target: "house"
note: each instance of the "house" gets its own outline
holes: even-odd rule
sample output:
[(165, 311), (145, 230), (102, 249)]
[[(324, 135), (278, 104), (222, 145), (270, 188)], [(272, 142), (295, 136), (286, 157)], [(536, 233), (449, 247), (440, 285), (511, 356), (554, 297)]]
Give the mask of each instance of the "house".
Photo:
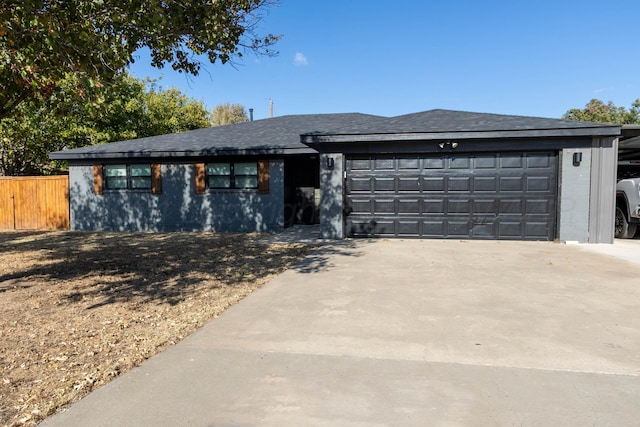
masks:
[(613, 242), (613, 231), (617, 145), (620, 126), (540, 118), (441, 110), (432, 110), (390, 118), (356, 113), (337, 114), (293, 115), (51, 153), (49, 158), (69, 161), (71, 228), (75, 230), (117, 230), (170, 231), (177, 230), (274, 232), (294, 223), (320, 222), (323, 238), (368, 236), (483, 239), (552, 240), (589, 242)]

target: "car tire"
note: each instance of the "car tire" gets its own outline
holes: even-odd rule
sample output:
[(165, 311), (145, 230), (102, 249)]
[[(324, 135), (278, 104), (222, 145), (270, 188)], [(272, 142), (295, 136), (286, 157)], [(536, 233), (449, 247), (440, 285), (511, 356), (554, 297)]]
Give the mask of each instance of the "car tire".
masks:
[(634, 223), (629, 223), (623, 211), (620, 207), (616, 207), (615, 222), (615, 238), (621, 238), (628, 239), (633, 238), (637, 230), (637, 225)]

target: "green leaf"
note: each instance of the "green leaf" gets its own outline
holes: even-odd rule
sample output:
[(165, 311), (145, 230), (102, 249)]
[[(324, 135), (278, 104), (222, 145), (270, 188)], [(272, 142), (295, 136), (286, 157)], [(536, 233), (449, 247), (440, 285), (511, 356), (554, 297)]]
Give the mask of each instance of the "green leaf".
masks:
[(270, 48), (279, 38), (270, 34), (266, 37), (257, 37), (254, 31), (263, 11), (278, 0), (242, 0), (190, 1), (166, 0), (162, 2), (105, 2), (101, 0), (75, 0), (72, 7), (65, 1), (43, 2), (39, 0), (4, 0), (0, 21), (1, 52), (2, 62), (11, 65), (0, 68), (0, 79), (3, 83), (3, 91), (0, 95), (0, 119), (16, 113), (15, 108), (26, 99), (26, 93), (42, 99), (52, 95), (52, 87), (42, 84), (35, 84), (21, 68), (29, 64), (37, 64), (37, 74), (42, 82), (58, 82), (69, 69), (99, 81), (110, 81), (133, 62), (133, 54), (142, 47), (150, 48), (153, 66), (160, 68), (168, 64), (177, 71), (197, 75), (201, 69), (200, 54), (205, 55), (212, 62), (228, 63), (243, 57), (240, 48), (262, 55), (274, 55)]

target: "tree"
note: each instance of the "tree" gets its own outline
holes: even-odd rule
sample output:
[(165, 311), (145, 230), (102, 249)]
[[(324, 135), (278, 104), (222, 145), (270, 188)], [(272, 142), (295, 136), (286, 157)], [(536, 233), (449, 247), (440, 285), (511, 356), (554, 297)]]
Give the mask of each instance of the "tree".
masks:
[(141, 99), (143, 110), (143, 120), (136, 127), (136, 137), (152, 136), (166, 134), (211, 126), (210, 115), (203, 102), (190, 99), (176, 88), (162, 90), (153, 82), (147, 81), (148, 90), (142, 94)]
[(236, 123), (244, 122), (248, 120), (247, 114), (244, 107), (240, 104), (231, 104), (225, 101), (225, 103), (217, 105), (212, 112), (211, 116), (212, 126), (218, 126)]
[(109, 84), (134, 60), (134, 53), (144, 46), (150, 50), (152, 65), (159, 68), (169, 64), (176, 71), (197, 75), (202, 65), (201, 58), (205, 57), (212, 63), (226, 63), (240, 57), (247, 51), (262, 55), (273, 55), (271, 48), (280, 37), (269, 34), (262, 38), (255, 34), (261, 11), (278, 0), (176, 0), (154, 1), (90, 0), (3, 0), (0, 4), (0, 81), (3, 87), (0, 93), (0, 119), (18, 114), (16, 109), (24, 101), (34, 98), (49, 99), (54, 96), (69, 73), (74, 74), (78, 93), (83, 95), (97, 86)]
[(77, 83), (75, 75), (69, 75), (59, 83), (59, 88), (49, 101), (32, 97), (19, 105), (14, 116), (0, 120), (0, 175), (51, 174), (62, 168), (64, 164), (48, 161), (48, 153), (52, 151), (181, 131), (210, 126), (210, 115), (202, 102), (190, 99), (176, 89), (161, 90), (153, 81), (138, 80), (126, 74), (119, 74), (110, 86), (92, 88), (91, 101), (77, 90)]
[(572, 109), (567, 111), (562, 118), (566, 120), (571, 120), (617, 124), (633, 124), (640, 123), (640, 98), (634, 102), (629, 110), (624, 107), (617, 107), (610, 101), (606, 104), (602, 101), (597, 99), (593, 99), (587, 103), (584, 109)]

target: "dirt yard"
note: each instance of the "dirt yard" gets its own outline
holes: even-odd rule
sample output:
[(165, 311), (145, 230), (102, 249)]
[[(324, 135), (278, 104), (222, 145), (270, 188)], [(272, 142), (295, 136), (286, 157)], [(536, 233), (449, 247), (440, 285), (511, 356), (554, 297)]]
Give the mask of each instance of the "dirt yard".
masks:
[(298, 245), (272, 245), (256, 244), (259, 234), (175, 233), (167, 234), (47, 232), (0, 232), (0, 425), (34, 425), (164, 349), (176, 343), (303, 257), (314, 248)]

